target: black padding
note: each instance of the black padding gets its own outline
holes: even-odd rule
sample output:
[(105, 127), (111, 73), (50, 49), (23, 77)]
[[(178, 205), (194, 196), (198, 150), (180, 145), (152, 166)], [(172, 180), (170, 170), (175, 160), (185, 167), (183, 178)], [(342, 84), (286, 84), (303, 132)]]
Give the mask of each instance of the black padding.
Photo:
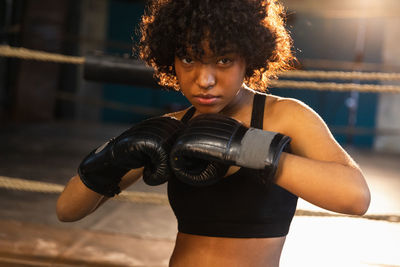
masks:
[(160, 88), (154, 77), (154, 72), (152, 68), (148, 67), (142, 62), (138, 60), (100, 55), (102, 56), (86, 56), (84, 66), (84, 79), (98, 82), (122, 84), (128, 85), (149, 87), (154, 88)]

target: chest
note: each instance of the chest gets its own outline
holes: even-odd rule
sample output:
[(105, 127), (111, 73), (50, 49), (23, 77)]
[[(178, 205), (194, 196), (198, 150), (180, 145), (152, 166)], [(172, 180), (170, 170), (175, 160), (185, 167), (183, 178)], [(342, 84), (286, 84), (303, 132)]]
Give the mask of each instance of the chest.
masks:
[(178, 219), (191, 220), (231, 221), (252, 221), (267, 222), (276, 218), (286, 217), (293, 212), (298, 198), (282, 188), (274, 184), (266, 185), (261, 178), (262, 173), (258, 171), (245, 168), (241, 168), (232, 175), (225, 177), (215, 184), (208, 186), (200, 187), (196, 187), (185, 184), (173, 177), (168, 185), (168, 194), (171, 205)]

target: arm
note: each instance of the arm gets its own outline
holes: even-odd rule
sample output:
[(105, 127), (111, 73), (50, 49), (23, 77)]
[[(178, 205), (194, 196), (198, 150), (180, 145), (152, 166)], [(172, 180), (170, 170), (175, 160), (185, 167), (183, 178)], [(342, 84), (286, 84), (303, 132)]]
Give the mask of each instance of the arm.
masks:
[(72, 178), (59, 198), (57, 204), (57, 212), (58, 218), (62, 221), (75, 221), (84, 217), (92, 212), (110, 197), (115, 195), (138, 179), (143, 173), (143, 178), (144, 182), (150, 185), (158, 185), (166, 182), (169, 178), (171, 173), (168, 164), (170, 148), (180, 130), (184, 126), (181, 121), (168, 117), (155, 117), (143, 121), (137, 124), (125, 131), (120, 135), (111, 139), (101, 146), (90, 152), (84, 159), (79, 166), (78, 171), (78, 175)]
[[(102, 204), (109, 199), (109, 198), (93, 191), (84, 185), (78, 175), (72, 177), (59, 197), (57, 201), (56, 212), (59, 220), (65, 222), (70, 222), (80, 220), (94, 211)], [(125, 189), (139, 179), (142, 175), (143, 168), (139, 168), (130, 171), (124, 176), (119, 184), (121, 190)]]
[(349, 214), (360, 215), (365, 214), (369, 206), (370, 200), (370, 193), (366, 182), (360, 168), (335, 140), (328, 128), (321, 118), (310, 108), (298, 101), (294, 100), (285, 100), (280, 103), (280, 109), (285, 112), (285, 129), (284, 134), (291, 136), (292, 140), (291, 144), (292, 154), (283, 153), (280, 160), (276, 177), (276, 183), (280, 186), (295, 194), (309, 202), (326, 209), (337, 212)]

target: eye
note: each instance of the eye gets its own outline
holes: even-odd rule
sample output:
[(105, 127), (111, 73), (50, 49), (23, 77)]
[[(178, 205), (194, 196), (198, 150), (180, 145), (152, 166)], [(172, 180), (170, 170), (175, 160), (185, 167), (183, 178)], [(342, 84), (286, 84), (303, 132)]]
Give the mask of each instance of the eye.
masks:
[(195, 62), (189, 57), (183, 57), (182, 59), (181, 57), (181, 61), (185, 64), (191, 64)]
[(226, 65), (232, 63), (232, 59), (228, 58), (222, 58), (218, 60), (217, 64), (222, 65)]

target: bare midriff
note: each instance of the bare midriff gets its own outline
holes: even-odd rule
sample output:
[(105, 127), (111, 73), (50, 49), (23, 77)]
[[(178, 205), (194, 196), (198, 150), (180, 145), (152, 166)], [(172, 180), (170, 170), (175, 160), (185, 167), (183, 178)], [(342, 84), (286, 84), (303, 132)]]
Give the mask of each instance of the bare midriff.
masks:
[(278, 267), (281, 253), (285, 241), (285, 237), (267, 238), (227, 238), (202, 236), (178, 233), (174, 250), (170, 260), (170, 267), (226, 267), (244, 267), (248, 266), (255, 267)]

